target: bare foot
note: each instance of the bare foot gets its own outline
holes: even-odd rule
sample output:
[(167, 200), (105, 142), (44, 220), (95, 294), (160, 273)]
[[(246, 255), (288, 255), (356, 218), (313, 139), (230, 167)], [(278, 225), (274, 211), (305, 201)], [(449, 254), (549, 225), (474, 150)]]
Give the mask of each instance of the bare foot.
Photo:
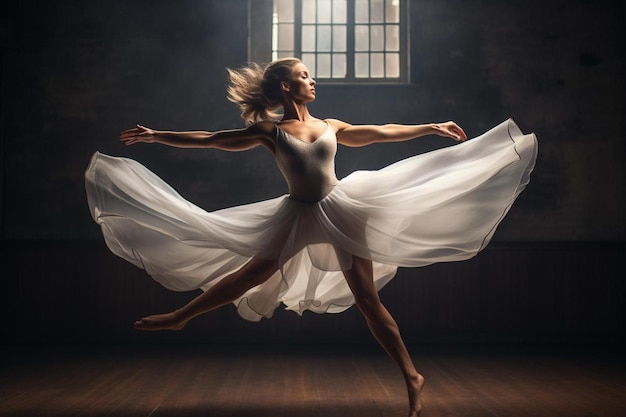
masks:
[(409, 417), (416, 417), (420, 415), (422, 409), (422, 405), (421, 392), (423, 388), (425, 381), (424, 377), (418, 373), (416, 377), (411, 379), (408, 383), (409, 403), (410, 409), (409, 413)]
[(175, 313), (165, 313), (167, 314), (153, 315), (142, 318), (134, 323), (134, 328), (141, 330), (149, 330), (153, 331), (158, 330), (180, 330), (186, 326), (186, 322), (182, 321), (176, 317)]

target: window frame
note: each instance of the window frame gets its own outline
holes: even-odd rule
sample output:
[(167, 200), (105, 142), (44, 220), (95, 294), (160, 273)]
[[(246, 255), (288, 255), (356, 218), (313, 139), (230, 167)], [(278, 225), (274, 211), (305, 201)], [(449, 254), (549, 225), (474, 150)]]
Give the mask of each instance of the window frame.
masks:
[[(355, 47), (355, 21), (354, 0), (348, 0), (348, 4), (346, 28), (347, 32), (346, 58), (347, 74), (345, 78), (336, 78), (316, 77), (317, 81), (326, 84), (351, 85), (390, 85), (399, 84), (403, 85), (410, 84), (410, 30), (409, 26), (410, 0), (400, 0), (399, 27), (399, 77), (392, 78), (368, 77), (355, 77), (355, 68), (354, 64), (356, 52)], [(273, 51), (272, 43), (273, 29), (273, 0), (248, 0), (248, 57), (251, 62), (271, 62)], [(302, 58), (301, 32), (302, 28), (301, 5), (302, 0), (294, 0), (294, 56)], [(378, 23), (370, 22), (366, 24), (370, 26)], [(368, 53), (377, 52), (369, 49)]]

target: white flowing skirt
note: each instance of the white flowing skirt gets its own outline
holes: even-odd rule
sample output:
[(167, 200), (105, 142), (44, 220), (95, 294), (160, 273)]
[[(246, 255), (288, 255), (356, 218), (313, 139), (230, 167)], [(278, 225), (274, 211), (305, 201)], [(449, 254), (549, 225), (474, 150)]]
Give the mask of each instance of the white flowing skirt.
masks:
[(317, 203), (301, 203), (286, 195), (261, 202), (208, 212), (186, 200), (160, 178), (136, 161), (95, 153), (85, 175), (89, 207), (94, 220), (100, 225), (107, 245), (113, 253), (144, 269), (163, 286), (176, 291), (206, 290), (224, 277), (240, 268), (254, 257), (279, 260), (280, 269), (268, 281), (250, 290), (234, 303), (243, 318), (254, 321), (271, 316), (280, 303), (300, 314), (307, 309), (321, 314), (341, 312), (355, 303), (342, 272), (351, 267), (352, 254), (373, 260), (375, 285), (379, 290), (394, 276), (398, 267), (417, 267), (439, 262), (457, 261), (471, 258), (487, 245), (498, 225), (528, 182), (537, 154), (537, 140), (533, 134), (524, 135), (510, 118), (482, 135), (462, 143), (405, 159), (377, 171), (356, 171), (340, 181), (330, 194)]

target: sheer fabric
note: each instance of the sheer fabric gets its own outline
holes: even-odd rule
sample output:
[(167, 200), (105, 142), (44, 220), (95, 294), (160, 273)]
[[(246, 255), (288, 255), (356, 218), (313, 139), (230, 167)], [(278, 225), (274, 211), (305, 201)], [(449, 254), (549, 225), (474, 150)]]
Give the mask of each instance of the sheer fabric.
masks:
[(537, 141), (534, 134), (524, 135), (513, 121), (509, 119), (480, 136), (456, 145), (405, 159), (377, 171), (357, 171), (342, 179), (319, 202), (303, 202), (286, 195), (260, 202), (208, 212), (181, 197), (176, 191), (144, 166), (133, 160), (95, 153), (85, 174), (88, 203), (93, 218), (101, 227), (106, 243), (112, 252), (146, 271), (163, 286), (176, 291), (205, 290), (255, 257), (279, 259), (280, 269), (266, 282), (250, 290), (235, 302), (242, 317), (254, 321), (271, 316), (280, 303), (301, 315), (306, 309), (319, 313), (338, 313), (355, 303), (341, 271), (351, 267), (352, 254), (373, 260), (375, 285), (379, 289), (392, 279), (398, 267), (419, 267), (438, 262), (458, 261), (471, 258), (487, 245), (498, 225), (528, 182), (537, 154)]

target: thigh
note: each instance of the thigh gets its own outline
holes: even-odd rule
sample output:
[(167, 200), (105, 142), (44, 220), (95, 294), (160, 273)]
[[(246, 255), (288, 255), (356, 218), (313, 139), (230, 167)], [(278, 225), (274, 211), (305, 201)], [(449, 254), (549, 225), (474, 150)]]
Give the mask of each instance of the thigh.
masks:
[(360, 298), (374, 296), (378, 298), (377, 290), (376, 290), (373, 279), (373, 268), (371, 260), (354, 255), (352, 255), (352, 267), (348, 270), (343, 271), (345, 277), (349, 287), (358, 303)]
[(241, 274), (252, 277), (256, 276), (260, 279), (264, 277), (268, 278), (275, 273), (278, 269), (278, 259), (270, 259), (252, 258), (249, 262), (244, 265), (238, 272), (241, 276)]

